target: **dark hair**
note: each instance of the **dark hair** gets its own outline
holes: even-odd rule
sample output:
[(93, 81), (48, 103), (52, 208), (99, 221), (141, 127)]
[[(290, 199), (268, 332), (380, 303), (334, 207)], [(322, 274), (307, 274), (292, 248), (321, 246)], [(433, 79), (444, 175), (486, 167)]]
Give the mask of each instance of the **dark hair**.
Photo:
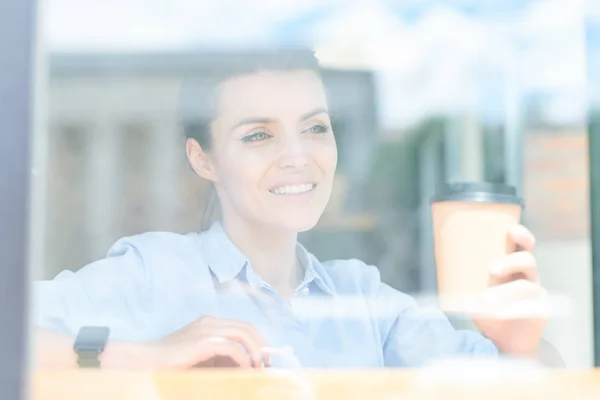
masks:
[[(255, 73), (263, 71), (277, 71), (310, 70), (320, 75), (320, 69), (318, 61), (313, 51), (302, 49), (286, 49), (284, 50), (208, 54), (204, 56), (206, 71), (192, 79), (185, 80), (182, 87), (179, 114), (180, 124), (186, 139), (193, 139), (197, 141), (204, 151), (210, 151), (212, 146), (212, 137), (209, 125), (216, 116), (217, 90), (222, 83), (236, 76)], [(213, 216), (215, 207), (217, 203), (214, 189), (210, 189), (206, 202), (206, 206), (202, 220), (202, 229), (207, 228)]]
[(319, 74), (319, 63), (312, 50), (297, 50), (288, 49), (271, 51), (240, 53), (242, 52), (205, 55), (207, 70), (204, 74), (185, 81), (182, 88), (180, 103), (180, 123), (186, 138), (195, 139), (205, 151), (210, 151), (212, 143), (209, 125), (216, 115), (217, 88), (224, 82), (236, 76), (264, 71), (273, 71), (310, 70)]

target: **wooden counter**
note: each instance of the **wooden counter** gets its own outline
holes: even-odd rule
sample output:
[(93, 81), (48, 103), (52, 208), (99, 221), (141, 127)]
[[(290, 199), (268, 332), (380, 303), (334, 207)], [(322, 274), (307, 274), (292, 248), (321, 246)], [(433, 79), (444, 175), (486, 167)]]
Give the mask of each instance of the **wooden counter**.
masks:
[(370, 400), (381, 399), (495, 399), (575, 399), (579, 400), (600, 399), (600, 370), (571, 371), (566, 370), (496, 371), (484, 369), (476, 370), (389, 370), (283, 371), (273, 370), (262, 372), (231, 370), (199, 370), (183, 372), (87, 371), (70, 370), (52, 371), (34, 371), (31, 376), (31, 400), (122, 400), (227, 399), (366, 399)]

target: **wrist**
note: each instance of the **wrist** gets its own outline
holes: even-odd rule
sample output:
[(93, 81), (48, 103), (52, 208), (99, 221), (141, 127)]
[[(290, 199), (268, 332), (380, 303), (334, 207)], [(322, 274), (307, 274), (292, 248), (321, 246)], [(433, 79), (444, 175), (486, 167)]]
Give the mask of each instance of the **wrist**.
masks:
[(530, 347), (526, 347), (518, 346), (520, 347), (510, 346), (505, 346), (495, 343), (497, 348), (500, 353), (509, 356), (519, 358), (537, 358), (538, 352), (538, 346)]
[(101, 368), (108, 369), (150, 369), (154, 367), (154, 362), (153, 349), (150, 344), (142, 342), (129, 342), (109, 341), (106, 346), (105, 350), (100, 356)]
[(551, 367), (560, 368), (566, 366), (565, 362), (558, 352), (555, 347), (542, 338), (537, 345), (533, 349), (515, 348), (502, 349), (501, 347), (497, 346), (500, 353), (510, 357), (528, 359), (536, 360), (546, 366)]

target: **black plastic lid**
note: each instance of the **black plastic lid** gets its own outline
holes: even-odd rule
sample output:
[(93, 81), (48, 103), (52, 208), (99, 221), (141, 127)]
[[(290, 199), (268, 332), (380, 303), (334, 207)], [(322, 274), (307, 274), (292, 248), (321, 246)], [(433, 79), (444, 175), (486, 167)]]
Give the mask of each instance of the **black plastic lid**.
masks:
[(443, 184), (439, 187), (435, 195), (431, 198), (431, 202), (458, 201), (485, 203), (495, 203), (524, 205), (523, 199), (517, 196), (515, 187), (509, 185), (484, 182), (452, 182)]

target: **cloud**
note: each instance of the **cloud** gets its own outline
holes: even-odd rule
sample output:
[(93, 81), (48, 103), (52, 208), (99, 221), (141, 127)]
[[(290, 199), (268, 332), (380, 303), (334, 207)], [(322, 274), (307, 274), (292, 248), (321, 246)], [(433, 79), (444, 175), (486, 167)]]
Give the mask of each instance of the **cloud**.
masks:
[[(504, 6), (502, 14), (485, 13), (486, 8), (472, 0), (456, 0), (452, 2), (412, 0), (402, 5), (423, 6), (416, 20), (404, 20), (401, 7), (389, 8), (390, 1), (294, 0), (264, 0), (252, 3), (242, 0), (128, 0), (123, 2), (115, 0), (49, 0), (45, 15), (50, 50), (75, 51), (119, 50), (124, 51), (189, 49), (203, 46), (250, 45), (276, 43), (284, 33), (290, 35), (290, 41), (303, 41), (321, 48), (322, 59), (331, 64), (365, 66), (377, 71), (382, 117), (385, 124), (395, 126), (409, 124), (433, 113), (475, 112), (497, 117), (503, 114), (504, 83), (510, 68), (514, 68), (523, 92), (552, 92), (552, 98), (542, 110), (551, 118), (578, 120), (581, 113), (564, 106), (585, 89), (585, 55), (583, 23), (584, 0), (556, 0), (513, 2), (494, 1), (486, 6), (491, 10)], [(331, 15), (318, 14), (322, 4), (338, 6)], [(600, 7), (588, 2), (590, 15), (600, 16)], [(316, 10), (317, 18), (304, 20), (300, 17)], [(479, 13), (463, 11), (475, 5)], [(287, 22), (301, 25), (287, 29)], [(336, 46), (346, 51), (335, 51)]]
[(562, 124), (581, 124), (585, 122), (586, 99), (586, 66), (585, 23), (585, 6), (583, 0), (550, 0), (533, 3), (520, 19), (518, 35), (523, 75), (522, 79), (527, 90), (547, 93), (546, 101), (542, 103), (541, 111), (547, 122)]
[(586, 2), (586, 15), (588, 19), (588, 21), (593, 22), (600, 23), (600, 2), (591, 0)]
[(179, 0), (175, 1), (163, 0), (146, 1), (142, 0), (105, 0), (101, 2), (93, 0), (49, 0), (43, 16), (47, 30), (47, 40), (51, 49), (60, 51), (139, 50), (185, 48), (198, 44), (219, 45), (230, 43), (246, 44), (256, 42), (265, 42), (272, 39), (269, 35), (271, 27), (283, 20), (323, 3), (316, 0), (288, 0), (284, 2), (269, 0), (251, 3), (241, 0)]
[[(501, 94), (502, 86), (497, 84), (498, 78), (502, 79), (504, 60), (510, 52), (509, 42), (504, 39), (483, 19), (463, 14), (455, 8), (440, 4), (429, 7), (420, 19), (406, 23), (400, 18), (390, 15), (389, 11), (381, 7), (347, 9), (335, 16), (334, 20), (325, 22), (315, 28), (314, 36), (321, 43), (354, 43), (361, 50), (357, 52), (367, 60), (360, 60), (360, 64), (366, 64), (377, 72), (380, 108), (384, 125), (391, 126), (409, 125), (429, 115), (438, 113), (487, 112), (492, 108), (486, 102), (486, 98), (491, 99), (499, 109), (497, 98)], [(360, 23), (364, 25), (363, 31), (350, 29)]]
[(540, 2), (533, 2), (522, 11), (516, 12), (508, 19), (479, 17), (460, 13), (457, 9), (441, 6), (433, 7), (411, 27), (396, 32), (396, 38), (389, 38), (379, 54), (389, 53), (381, 63), (387, 65), (388, 78), (382, 87), (391, 89), (384, 106), (388, 111), (388, 117), (395, 123), (415, 122), (427, 114), (473, 112), (497, 118), (503, 115), (503, 99), (507, 89), (505, 85), (513, 78), (521, 93), (545, 93), (540, 109), (547, 121), (557, 123), (583, 123), (585, 107), (585, 70), (584, 9), (582, 0), (551, 0)]
[(571, 89), (575, 87), (583, 88), (585, 84), (585, 48), (584, 7), (583, 0), (550, 0), (533, 4), (522, 17), (520, 21), (517, 39), (520, 43), (524, 75), (524, 79), (530, 89), (557, 90), (564, 88)]
[(132, 0), (120, 3), (114, 0), (110, 0), (102, 2), (62, 0), (50, 0), (44, 16), (47, 21), (47, 40), (51, 51), (81, 51), (143, 49), (153, 47), (160, 48), (172, 46), (186, 40), (187, 33), (185, 28), (166, 17), (161, 18), (159, 10), (155, 7), (144, 7), (139, 0)]
[(588, 1), (586, 10), (587, 24), (587, 44), (586, 53), (587, 59), (588, 97), (595, 112), (600, 109), (600, 3), (597, 1)]

